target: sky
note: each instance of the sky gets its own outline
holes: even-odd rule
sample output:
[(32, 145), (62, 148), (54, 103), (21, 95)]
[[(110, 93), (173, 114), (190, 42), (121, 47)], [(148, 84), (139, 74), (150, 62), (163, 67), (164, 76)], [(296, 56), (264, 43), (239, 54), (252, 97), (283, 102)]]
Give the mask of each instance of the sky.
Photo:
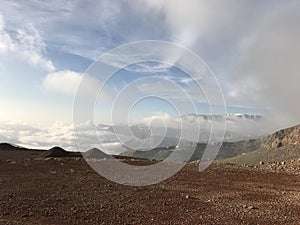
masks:
[[(73, 108), (74, 100), (83, 77), (85, 77), (86, 87), (82, 92), (84, 99), (97, 94), (104, 81), (89, 73), (95, 62), (108, 51), (125, 44), (147, 40), (155, 40), (173, 43), (197, 54), (215, 77), (223, 92), (226, 113), (259, 114), (269, 119), (273, 130), (299, 124), (300, 108), (298, 98), (300, 94), (299, 84), (300, 78), (298, 71), (300, 58), (300, 28), (298, 22), (300, 18), (300, 2), (296, 0), (281, 1), (277, 0), (254, 1), (237, 0), (220, 1), (188, 0), (183, 1), (159, 0), (111, 1), (105, 0), (93, 1), (85, 0), (45, 1), (31, 0), (25, 1), (1, 0), (0, 5), (0, 121), (2, 141), (9, 140), (24, 144), (34, 141), (24, 141), (28, 136), (33, 137), (37, 129), (57, 138), (73, 121)], [(205, 94), (214, 99), (216, 90), (210, 88), (203, 78), (199, 81), (209, 92), (203, 94), (188, 74), (174, 66), (159, 62), (143, 62), (122, 68), (112, 62), (102, 61), (104, 65), (114, 67), (117, 71), (105, 86), (95, 104), (95, 118), (90, 119), (105, 124), (111, 124), (111, 114), (115, 115), (117, 123), (122, 123), (127, 113), (131, 123), (140, 122), (154, 115), (177, 117), (188, 113), (211, 114), (211, 107), (217, 109), (219, 105), (213, 102), (209, 105), (205, 99)], [(132, 96), (156, 95), (162, 97), (185, 109), (179, 112), (168, 101), (150, 96), (134, 104), (129, 112), (123, 112), (121, 105), (116, 113), (112, 113), (115, 99), (122, 90), (140, 78), (144, 78), (133, 88), (122, 95), (124, 107)], [(195, 105), (195, 112), (184, 105), (187, 100), (178, 89), (185, 91)], [(168, 52), (175, 64), (180, 59), (181, 53)], [(72, 139), (64, 140), (58, 140), (72, 143)], [(133, 55), (124, 57), (126, 62)]]

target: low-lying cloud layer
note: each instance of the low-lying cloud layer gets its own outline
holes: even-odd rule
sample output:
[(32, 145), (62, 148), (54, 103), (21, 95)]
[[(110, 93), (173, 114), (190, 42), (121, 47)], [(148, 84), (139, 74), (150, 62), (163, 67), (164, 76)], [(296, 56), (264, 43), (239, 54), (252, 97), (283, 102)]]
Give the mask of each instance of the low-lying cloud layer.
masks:
[[(235, 141), (255, 138), (269, 134), (274, 131), (274, 125), (271, 130), (271, 121), (262, 117), (253, 115), (243, 115), (233, 114), (221, 116), (211, 116), (189, 115), (179, 117), (175, 117), (162, 113), (158, 113), (150, 117), (145, 118), (139, 123), (130, 125), (128, 131), (128, 125), (124, 125), (120, 124), (115, 126), (100, 124), (95, 124), (91, 121), (73, 126), (60, 123), (56, 123), (52, 126), (48, 128), (43, 128), (20, 123), (4, 122), (0, 122), (0, 142), (7, 142), (28, 147), (42, 149), (48, 149), (54, 146), (60, 146), (68, 150), (79, 151), (84, 151), (96, 147), (108, 153), (118, 154), (129, 149), (149, 149), (162, 146), (176, 145), (181, 137), (187, 141), (207, 143), (210, 135), (212, 118), (215, 120), (215, 128), (216, 132), (223, 132), (223, 121), (225, 121), (227, 127), (223, 141)], [(194, 134), (200, 127), (199, 134), (196, 139), (191, 135), (182, 137), (182, 132)]]

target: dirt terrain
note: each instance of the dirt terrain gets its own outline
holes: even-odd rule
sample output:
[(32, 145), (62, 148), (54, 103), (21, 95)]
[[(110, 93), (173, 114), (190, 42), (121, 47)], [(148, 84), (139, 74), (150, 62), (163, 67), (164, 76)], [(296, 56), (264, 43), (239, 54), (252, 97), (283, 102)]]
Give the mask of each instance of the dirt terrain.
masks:
[(175, 176), (162, 183), (145, 187), (133, 187), (120, 185), (110, 182), (93, 171), (82, 158), (64, 158), (56, 159), (48, 158), (19, 161), (0, 162), (0, 224), (43, 224), (47, 225), (72, 224), (208, 224), (300, 224), (300, 177), (298, 172), (286, 172), (282, 170), (264, 170), (260, 168), (235, 166), (231, 165), (213, 165), (203, 172), (198, 172), (196, 163), (189, 164)]

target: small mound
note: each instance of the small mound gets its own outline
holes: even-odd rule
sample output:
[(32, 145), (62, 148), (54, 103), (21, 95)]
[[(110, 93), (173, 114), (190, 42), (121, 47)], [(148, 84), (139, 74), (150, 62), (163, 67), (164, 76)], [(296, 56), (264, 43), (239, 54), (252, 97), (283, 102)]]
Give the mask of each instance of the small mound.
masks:
[(82, 155), (85, 157), (83, 158), (90, 159), (99, 159), (110, 158), (110, 156), (100, 150), (96, 148), (92, 148), (94, 149), (91, 149), (87, 151), (82, 153)]
[(71, 156), (71, 153), (66, 151), (63, 149), (59, 147), (54, 147), (45, 152), (45, 154), (43, 154), (43, 157), (47, 158), (51, 157), (54, 158), (69, 157)]

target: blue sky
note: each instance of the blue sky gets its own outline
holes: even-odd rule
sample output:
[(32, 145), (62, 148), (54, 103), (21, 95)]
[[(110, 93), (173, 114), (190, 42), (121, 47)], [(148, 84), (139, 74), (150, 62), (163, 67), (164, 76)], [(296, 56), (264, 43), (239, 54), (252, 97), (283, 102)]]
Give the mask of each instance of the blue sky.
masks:
[[(1, 121), (20, 121), (32, 124), (50, 125), (58, 121), (71, 124), (74, 95), (84, 72), (97, 58), (110, 49), (130, 42), (146, 40), (159, 40), (173, 42), (191, 50), (200, 56), (213, 71), (224, 93), (228, 113), (242, 113), (272, 115), (277, 122), (277, 114), (283, 120), (282, 124), (290, 124), (299, 122), (299, 108), (297, 100), (299, 78), (298, 73), (299, 46), (298, 42), (300, 31), (298, 24), (300, 5), (299, 1), (242, 1), (228, 0), (225, 4), (219, 1), (168, 1), (160, 0), (114, 1), (103, 0), (97, 1), (41, 1), (33, 0), (23, 1), (3, 0), (0, 4), (0, 93)], [(185, 89), (192, 90), (183, 80), (189, 77), (175, 67), (159, 68), (160, 64), (146, 63), (135, 67), (120, 70), (109, 83), (107, 92), (110, 97), (97, 108), (97, 120), (103, 123), (109, 119), (113, 97), (123, 87), (139, 77), (159, 76), (176, 82)], [(172, 107), (163, 101), (149, 100), (138, 103), (135, 113), (141, 117), (151, 115), (159, 110), (174, 115)], [(174, 91), (157, 84), (149, 84), (150, 88), (155, 87), (157, 91), (177, 97)], [(205, 102), (195, 101), (198, 113), (209, 114), (209, 108)], [(196, 98), (197, 94), (191, 94)]]

